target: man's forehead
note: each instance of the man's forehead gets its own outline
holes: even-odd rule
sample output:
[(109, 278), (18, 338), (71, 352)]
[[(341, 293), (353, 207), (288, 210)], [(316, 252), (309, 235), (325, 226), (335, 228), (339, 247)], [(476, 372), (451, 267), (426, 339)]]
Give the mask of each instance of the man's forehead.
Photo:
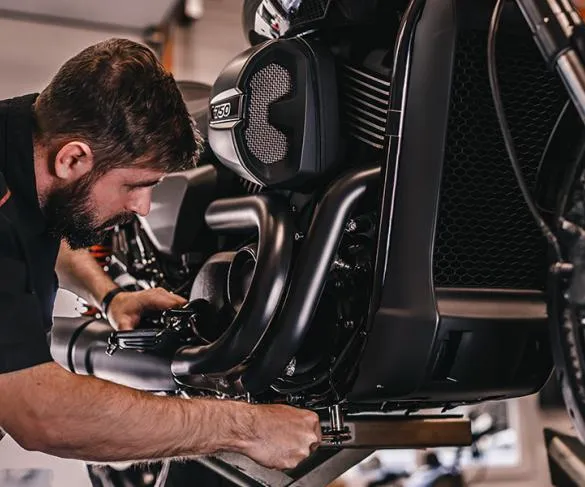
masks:
[(125, 167), (123, 168), (117, 168), (110, 171), (110, 176), (119, 180), (124, 183), (133, 183), (149, 181), (156, 182), (162, 179), (167, 174), (160, 170), (141, 167)]

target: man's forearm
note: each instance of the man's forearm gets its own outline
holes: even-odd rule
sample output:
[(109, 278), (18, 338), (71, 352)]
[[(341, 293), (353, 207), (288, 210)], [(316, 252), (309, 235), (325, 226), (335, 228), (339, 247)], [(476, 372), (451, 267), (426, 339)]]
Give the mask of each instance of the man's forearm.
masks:
[(198, 399), (190, 400), (156, 396), (90, 377), (71, 374), (53, 362), (19, 372), (0, 376), (0, 389), (11, 394), (10, 400), (0, 404), (0, 425), (24, 447), (63, 457), (95, 461), (122, 461), (203, 455), (225, 450), (243, 452), (252, 424), (252, 407), (245, 403)]
[(65, 242), (62, 242), (60, 248), (56, 266), (56, 271), (60, 282), (60, 286), (71, 291), (80, 296), (93, 305), (99, 307), (104, 296), (111, 290), (117, 286), (103, 270), (87, 250), (83, 249), (79, 250), (71, 250)]

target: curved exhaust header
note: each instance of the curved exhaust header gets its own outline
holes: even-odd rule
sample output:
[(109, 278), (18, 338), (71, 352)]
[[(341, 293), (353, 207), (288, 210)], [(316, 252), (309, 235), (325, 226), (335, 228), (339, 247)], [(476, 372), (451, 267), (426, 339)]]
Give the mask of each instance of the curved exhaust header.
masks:
[(207, 224), (214, 230), (242, 232), (256, 229), (258, 234), (258, 243), (256, 253), (256, 263), (250, 286), (238, 312), (231, 324), (219, 339), (209, 345), (183, 348), (176, 353), (172, 365), (172, 372), (178, 382), (187, 385), (193, 385), (198, 382), (194, 376), (224, 373), (244, 362), (254, 350), (267, 330), (284, 293), (291, 264), (294, 235), (294, 228), (286, 200), (274, 196), (259, 195), (255, 196), (219, 200), (211, 204), (206, 213)]

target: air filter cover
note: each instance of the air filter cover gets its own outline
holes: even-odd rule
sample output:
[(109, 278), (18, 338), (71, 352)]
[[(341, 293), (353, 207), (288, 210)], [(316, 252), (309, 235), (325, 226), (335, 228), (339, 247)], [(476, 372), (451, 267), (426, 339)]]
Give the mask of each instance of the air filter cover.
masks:
[(332, 166), (337, 161), (339, 142), (339, 122), (336, 78), (333, 59), (328, 49), (314, 41), (298, 38), (269, 41), (254, 47), (239, 55), (223, 70), (213, 87), (210, 104), (209, 141), (211, 148), (220, 161), (246, 179), (264, 186), (302, 188)]

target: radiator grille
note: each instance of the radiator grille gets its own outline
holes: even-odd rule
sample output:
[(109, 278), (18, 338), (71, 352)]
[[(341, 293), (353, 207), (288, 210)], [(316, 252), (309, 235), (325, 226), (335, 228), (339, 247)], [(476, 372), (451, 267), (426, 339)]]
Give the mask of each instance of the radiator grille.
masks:
[[(546, 268), (546, 245), (524, 202), (505, 149), (492, 101), (486, 63), (487, 40), (485, 31), (461, 30), (456, 53), (438, 223), (434, 252), (434, 282), (437, 287), (470, 287), (540, 289), (544, 287)], [(534, 187), (538, 164), (565, 98), (565, 92), (554, 74), (547, 70), (539, 52), (529, 36), (502, 32), (498, 39), (497, 59), (503, 102), (524, 175), (530, 188)]]

